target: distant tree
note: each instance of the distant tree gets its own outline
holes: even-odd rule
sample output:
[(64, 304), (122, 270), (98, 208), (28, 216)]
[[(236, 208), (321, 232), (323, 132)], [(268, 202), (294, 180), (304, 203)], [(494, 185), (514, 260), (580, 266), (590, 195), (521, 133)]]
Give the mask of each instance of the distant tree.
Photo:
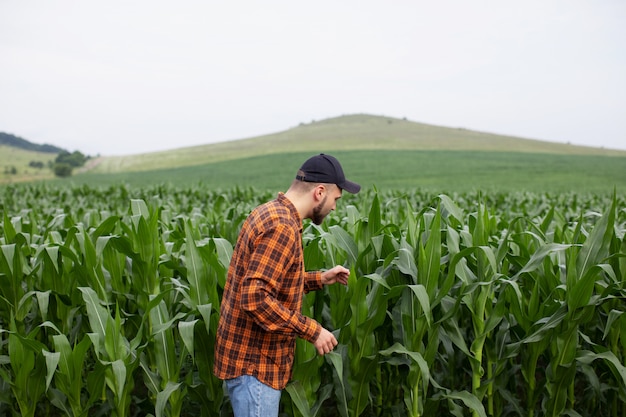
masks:
[(70, 165), (70, 166), (74, 168), (83, 166), (88, 159), (89, 158), (77, 150), (71, 153), (64, 151), (58, 154), (55, 160), (56, 163), (66, 163)]
[(14, 166), (5, 166), (4, 174), (11, 175), (16, 175), (17, 173), (17, 168)]
[(41, 161), (30, 161), (29, 164), (30, 167), (34, 168), (41, 169), (44, 167), (44, 163)]
[(57, 177), (61, 177), (63, 178), (71, 176), (73, 168), (69, 163), (62, 162), (58, 162), (54, 164), (54, 172)]
[(13, 175), (17, 174), (17, 168), (15, 168), (15, 165), (10, 165), (12, 166), (6, 166), (4, 167), (4, 171), (5, 175)]
[(49, 144), (40, 145), (32, 143), (18, 136), (4, 132), (0, 132), (0, 144), (6, 145), (23, 149), (41, 152), (50, 153), (57, 153), (63, 151), (63, 149)]

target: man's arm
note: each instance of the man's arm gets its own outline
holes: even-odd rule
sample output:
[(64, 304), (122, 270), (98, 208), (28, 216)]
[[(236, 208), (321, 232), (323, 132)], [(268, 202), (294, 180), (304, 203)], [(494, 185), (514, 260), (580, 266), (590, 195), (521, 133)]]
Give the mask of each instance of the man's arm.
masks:
[(305, 292), (315, 291), (321, 289), (325, 285), (330, 285), (338, 282), (344, 285), (347, 285), (350, 272), (347, 268), (338, 265), (329, 270), (325, 271), (306, 272), (305, 281)]
[(267, 331), (288, 334), (296, 334), (313, 344), (318, 339), (323, 327), (316, 321), (303, 315), (300, 311), (293, 311), (285, 307), (277, 298), (279, 282), (284, 291), (294, 291), (293, 297), (297, 296), (295, 292), (300, 291), (299, 284), (285, 282), (285, 267), (291, 264), (291, 248), (296, 244), (300, 244), (289, 227), (280, 224), (275, 227), (264, 232), (255, 242), (254, 252), (248, 262), (246, 274), (241, 283), (241, 306), (254, 320), (257, 324)]

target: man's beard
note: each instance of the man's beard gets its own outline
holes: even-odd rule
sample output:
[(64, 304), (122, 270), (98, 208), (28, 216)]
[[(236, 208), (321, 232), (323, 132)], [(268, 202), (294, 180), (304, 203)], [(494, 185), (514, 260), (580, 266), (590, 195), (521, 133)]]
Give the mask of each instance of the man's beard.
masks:
[(323, 200), (317, 206), (313, 208), (313, 212), (312, 217), (311, 219), (314, 224), (319, 225), (321, 224), (328, 213), (322, 213), (322, 211), (326, 203), (328, 196), (325, 196)]

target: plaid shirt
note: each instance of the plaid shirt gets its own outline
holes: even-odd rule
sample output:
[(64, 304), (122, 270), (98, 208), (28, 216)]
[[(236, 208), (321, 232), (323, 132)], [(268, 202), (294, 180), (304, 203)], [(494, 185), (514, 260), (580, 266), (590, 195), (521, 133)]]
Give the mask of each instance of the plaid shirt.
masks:
[(305, 272), (302, 245), (302, 221), (295, 207), (283, 193), (279, 193), (278, 198), (255, 208), (244, 223), (234, 250), (223, 295), (215, 348), (214, 374), (221, 379), (229, 379), (244, 375), (251, 375), (275, 389), (283, 389), (290, 379), (293, 365), (296, 336), (314, 343), (323, 328), (314, 320), (301, 314), (303, 293), (322, 288), (321, 272)]

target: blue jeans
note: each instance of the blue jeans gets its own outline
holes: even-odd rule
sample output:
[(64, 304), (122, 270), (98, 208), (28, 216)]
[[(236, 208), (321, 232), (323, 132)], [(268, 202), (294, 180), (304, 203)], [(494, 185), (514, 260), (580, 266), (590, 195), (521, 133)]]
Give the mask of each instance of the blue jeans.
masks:
[(235, 417), (278, 417), (281, 392), (280, 390), (276, 390), (262, 383), (256, 378), (252, 376), (245, 375), (225, 381)]

